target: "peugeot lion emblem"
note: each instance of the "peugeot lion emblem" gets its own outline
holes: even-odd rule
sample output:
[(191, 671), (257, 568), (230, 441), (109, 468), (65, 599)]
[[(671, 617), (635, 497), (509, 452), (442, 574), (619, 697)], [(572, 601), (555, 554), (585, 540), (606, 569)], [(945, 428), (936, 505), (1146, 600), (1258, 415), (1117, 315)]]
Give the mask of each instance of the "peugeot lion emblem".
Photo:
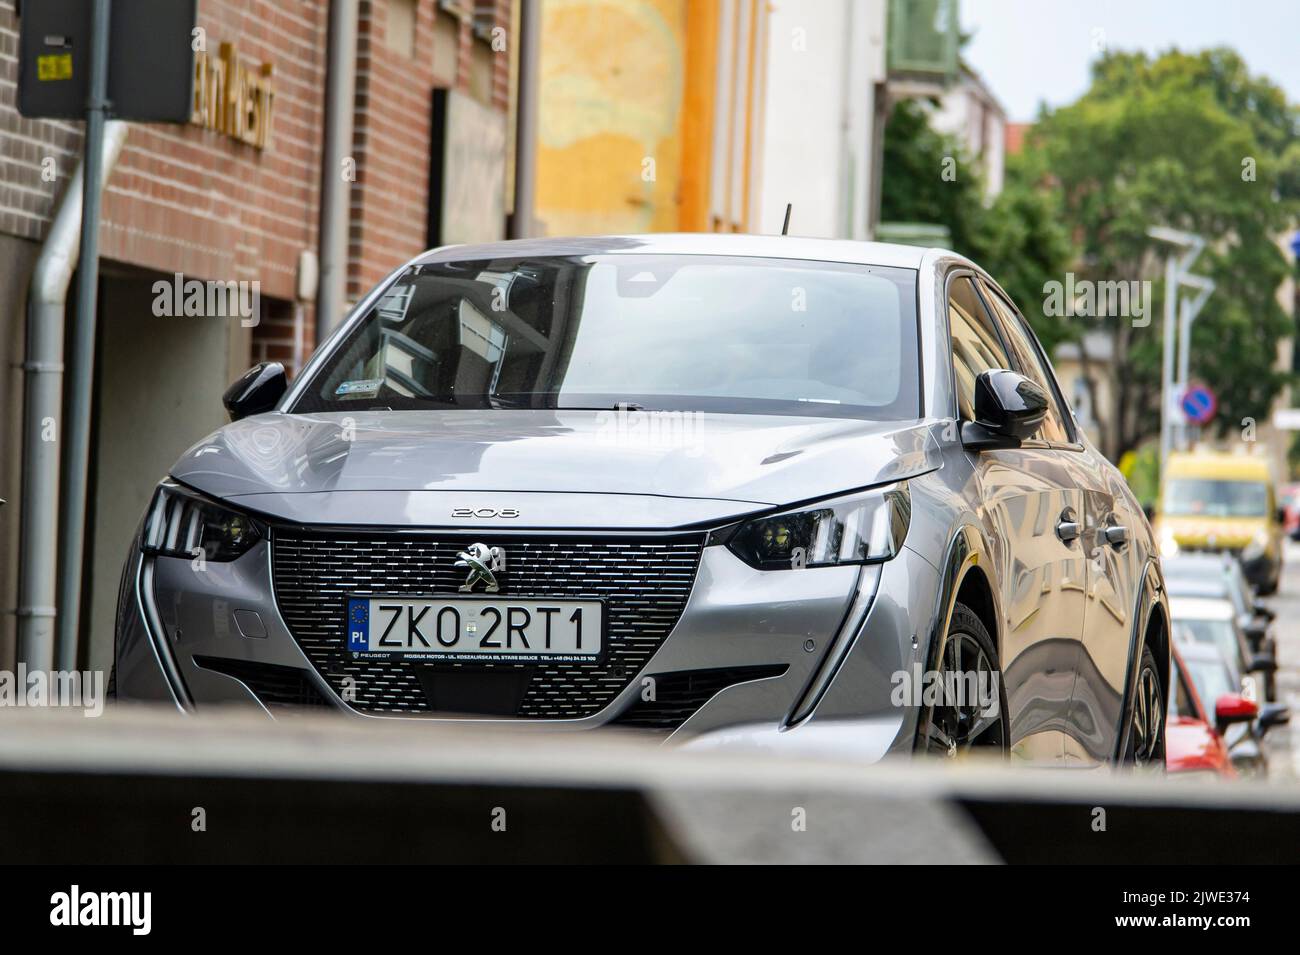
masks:
[(506, 563), (504, 551), (499, 547), (489, 547), (485, 544), (476, 542), (463, 551), (458, 553), (458, 559), (454, 566), (468, 568), (468, 575), (465, 583), (459, 587), (459, 592), (471, 592), (479, 581), (485, 582), (485, 592), (492, 593), (499, 592), (499, 584), (496, 575), (505, 571)]

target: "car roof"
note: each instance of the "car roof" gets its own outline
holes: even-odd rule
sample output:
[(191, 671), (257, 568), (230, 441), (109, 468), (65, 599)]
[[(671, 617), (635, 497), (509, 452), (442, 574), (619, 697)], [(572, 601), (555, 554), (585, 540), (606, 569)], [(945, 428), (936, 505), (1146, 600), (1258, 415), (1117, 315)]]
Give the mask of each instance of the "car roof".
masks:
[(1176, 576), (1166, 576), (1166, 585), (1171, 596), (1199, 598), (1219, 598), (1231, 595), (1227, 578), (1211, 578), (1203, 576)]
[(1170, 612), (1175, 621), (1182, 619), (1205, 620), (1233, 620), (1235, 616), (1235, 608), (1227, 599), (1170, 595)]
[(1162, 558), (1161, 565), (1166, 577), (1178, 576), (1180, 571), (1198, 576), (1219, 575), (1230, 571), (1233, 558), (1226, 554), (1215, 552), (1202, 552), (1176, 555)]
[(924, 258), (931, 251), (947, 254), (946, 250), (930, 250), (922, 247), (898, 244), (787, 236), (715, 233), (662, 233), (658, 234), (533, 238), (476, 244), (450, 245), (430, 250), (416, 259), (414, 264), (536, 256), (648, 254), (710, 255), (808, 260), (919, 269)]
[(1177, 650), (1183, 661), (1188, 663), (1209, 662), (1214, 662), (1224, 666), (1228, 666), (1216, 644), (1200, 642), (1192, 640), (1180, 640), (1176, 642)]

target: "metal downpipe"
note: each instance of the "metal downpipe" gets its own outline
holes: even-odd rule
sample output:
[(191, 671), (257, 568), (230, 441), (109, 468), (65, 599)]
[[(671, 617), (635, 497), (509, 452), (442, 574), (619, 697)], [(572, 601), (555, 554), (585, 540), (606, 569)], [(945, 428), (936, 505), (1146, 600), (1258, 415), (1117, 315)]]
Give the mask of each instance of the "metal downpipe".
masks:
[[(64, 360), (65, 314), (68, 292), (80, 252), (80, 229), (84, 195), (84, 167), (79, 162), (57, 204), (45, 241), (34, 268), (28, 297), (27, 330), (24, 364), (25, 390), (22, 472), (21, 533), (17, 660), (31, 669), (49, 670), (53, 667), (56, 607), (60, 453), (62, 445), (62, 396)], [(105, 180), (118, 159), (127, 134), (127, 123), (112, 120), (106, 124), (102, 154)]]

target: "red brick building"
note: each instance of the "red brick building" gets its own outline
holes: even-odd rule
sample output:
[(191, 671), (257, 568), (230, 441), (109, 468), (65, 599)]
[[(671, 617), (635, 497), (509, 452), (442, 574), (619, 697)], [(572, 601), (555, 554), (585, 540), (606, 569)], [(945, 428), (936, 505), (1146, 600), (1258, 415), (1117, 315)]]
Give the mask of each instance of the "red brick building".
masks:
[[(84, 617), (93, 666), (107, 661), (118, 566), (154, 485), (185, 448), (225, 421), (219, 398), (226, 385), (255, 360), (281, 360), (294, 372), (314, 348), (312, 266), (318, 247), (328, 24), (328, 0), (199, 0), (198, 16), (207, 58), (271, 73), (270, 131), (263, 148), (204, 125), (131, 124), (121, 157), (106, 182), (101, 231), (100, 306)], [(511, 93), (511, 0), (360, 0), (353, 147), (350, 191), (349, 298), (356, 298), (390, 270), (428, 245), (430, 230), (432, 160), (445, 135), (435, 124), (434, 89), (442, 89), (507, 127)], [(16, 109), (19, 10), (15, 0), (0, 0), (0, 366), (0, 446), (8, 449), (0, 467), (0, 595), (0, 667), (12, 658), (17, 587), (26, 288), (57, 199), (80, 159), (81, 123), (26, 119)], [(179, 273), (187, 280), (260, 283), (260, 322), (251, 328), (232, 318), (158, 316), (154, 285)], [(503, 172), (494, 201), (508, 197)]]

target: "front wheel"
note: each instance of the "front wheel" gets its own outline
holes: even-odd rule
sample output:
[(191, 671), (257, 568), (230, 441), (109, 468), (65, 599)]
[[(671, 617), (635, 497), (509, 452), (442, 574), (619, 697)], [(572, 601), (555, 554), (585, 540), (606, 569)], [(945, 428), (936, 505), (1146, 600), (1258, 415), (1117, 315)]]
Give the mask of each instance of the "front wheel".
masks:
[(965, 605), (957, 603), (947, 632), (936, 656), (936, 669), (926, 675), (929, 684), (917, 731), (916, 750), (926, 755), (955, 758), (974, 753), (1006, 758), (1009, 746), (1009, 723), (1003, 683), (996, 647), (979, 617)]
[(1144, 644), (1128, 719), (1128, 737), (1122, 764), (1136, 768), (1163, 771), (1165, 764), (1165, 735), (1166, 711), (1163, 691), (1154, 655), (1149, 646)]

